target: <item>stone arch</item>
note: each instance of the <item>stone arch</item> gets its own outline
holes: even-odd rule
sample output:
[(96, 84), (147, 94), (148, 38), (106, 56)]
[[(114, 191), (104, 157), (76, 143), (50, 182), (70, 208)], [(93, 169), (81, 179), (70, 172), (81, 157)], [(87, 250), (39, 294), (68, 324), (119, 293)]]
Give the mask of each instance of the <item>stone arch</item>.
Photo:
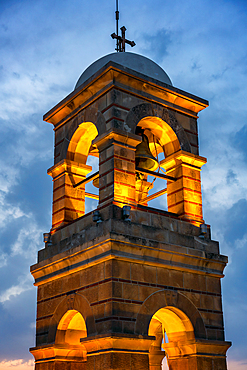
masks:
[(63, 316), (59, 322), (56, 333), (55, 342), (57, 344), (64, 344), (64, 343), (72, 345), (80, 345), (80, 338), (87, 337), (87, 330), (85, 321), (81, 313), (76, 310), (72, 309), (69, 309)]
[(187, 315), (179, 309), (175, 307), (171, 306), (161, 308), (155, 312), (150, 321), (148, 332), (149, 335), (153, 335), (157, 332), (158, 324), (159, 323), (164, 327), (168, 337), (169, 342), (175, 342), (195, 339), (194, 333), (194, 329)]
[(67, 150), (67, 157), (66, 159), (74, 161), (80, 163), (86, 164), (88, 156), (92, 141), (98, 135), (98, 131), (95, 125), (91, 122), (82, 122), (74, 133), (69, 143)]
[[(56, 338), (57, 332), (59, 325), (63, 326), (63, 323), (66, 327), (66, 319), (67, 317), (67, 323), (74, 317), (75, 313), (79, 313), (82, 317), (85, 323), (84, 334), (86, 329), (87, 335), (96, 335), (96, 330), (95, 321), (93, 313), (89, 303), (85, 297), (80, 294), (77, 293), (66, 296), (57, 307), (51, 319), (49, 327), (48, 338), (48, 343), (56, 343)], [(64, 317), (64, 322), (62, 320)]]
[(106, 124), (105, 119), (103, 115), (96, 107), (92, 106), (90, 106), (85, 109), (78, 114), (73, 120), (69, 126), (69, 128), (64, 140), (61, 148), (59, 160), (65, 159), (67, 156), (68, 148), (71, 140), (73, 136), (81, 124), (88, 122), (89, 122), (95, 126), (97, 130), (97, 135), (100, 135), (106, 132)]
[(143, 103), (132, 108), (129, 112), (126, 118), (124, 127), (133, 133), (135, 133), (137, 126), (141, 120), (153, 117), (159, 118), (160, 119), (173, 130), (177, 137), (179, 142), (180, 148), (183, 150), (191, 153), (192, 152), (190, 144), (186, 134), (182, 126), (177, 120), (174, 112), (157, 104), (153, 103)]
[[(148, 116), (143, 118), (139, 121), (137, 126), (139, 126), (144, 129), (148, 129), (148, 132), (145, 131), (149, 139), (149, 146), (151, 151), (154, 155), (159, 152), (164, 150), (165, 158), (181, 149), (179, 141), (177, 136), (173, 130), (165, 121), (158, 117), (152, 116)], [(152, 135), (157, 138), (160, 145), (157, 147), (154, 143)]]
[(182, 358), (184, 352), (188, 351), (188, 343), (194, 342), (195, 339), (193, 327), (187, 315), (178, 308), (171, 306), (166, 306), (155, 312), (151, 319), (149, 324), (148, 335), (155, 337), (155, 339), (152, 343), (149, 349), (149, 361), (150, 369), (155, 370), (160, 370), (163, 358), (167, 355), (167, 359), (169, 364), (169, 355), (175, 353)]
[(180, 311), (187, 316), (190, 321), (193, 328), (195, 339), (206, 339), (206, 330), (204, 325), (203, 320), (199, 312), (192, 302), (185, 296), (181, 293), (176, 291), (170, 290), (161, 290), (150, 295), (143, 303), (138, 313), (135, 326), (135, 333), (141, 335), (146, 335), (148, 334), (150, 322), (154, 314), (161, 309), (169, 307), (170, 312), (172, 310), (176, 312)]

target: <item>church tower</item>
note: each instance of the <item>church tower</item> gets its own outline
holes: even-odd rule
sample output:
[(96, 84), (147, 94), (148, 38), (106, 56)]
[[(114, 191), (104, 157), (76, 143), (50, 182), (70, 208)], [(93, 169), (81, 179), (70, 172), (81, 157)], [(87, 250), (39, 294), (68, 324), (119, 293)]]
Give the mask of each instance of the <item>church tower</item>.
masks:
[[(50, 233), (44, 234), (45, 246), (38, 254), (38, 262), (30, 268), (38, 289), (37, 304), (36, 346), (29, 351), (35, 356), (35, 370), (85, 370), (112, 369), (160, 370), (165, 356), (170, 370), (226, 370), (226, 352), (231, 342), (225, 342), (222, 306), (221, 281), (228, 257), (219, 254), (219, 243), (210, 239), (210, 226), (203, 222), (200, 170), (207, 160), (199, 155), (197, 121), (198, 113), (209, 105), (207, 101), (174, 87), (165, 71), (147, 57), (127, 52), (120, 52), (107, 55), (90, 65), (81, 75), (74, 90), (44, 116), (44, 120), (53, 124), (55, 135), (54, 166), (47, 171), (53, 180), (53, 194), (52, 227)], [(150, 201), (167, 193), (167, 210), (150, 207)], [(85, 200), (93, 197), (98, 203), (94, 211), (85, 213)], [(98, 194), (86, 191), (85, 187), (91, 181), (99, 189)], [(100, 168), (94, 173), (88, 162), (93, 155)], [(155, 178), (161, 179), (162, 189), (155, 189)]]

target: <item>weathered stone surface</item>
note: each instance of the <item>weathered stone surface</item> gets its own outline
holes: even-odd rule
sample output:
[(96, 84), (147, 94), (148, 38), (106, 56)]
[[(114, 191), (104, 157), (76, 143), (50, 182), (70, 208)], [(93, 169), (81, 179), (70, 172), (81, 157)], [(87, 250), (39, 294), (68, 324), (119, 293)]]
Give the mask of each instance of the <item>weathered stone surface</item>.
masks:
[[(121, 370), (125, 369), (158, 370), (164, 353), (161, 349), (162, 342), (167, 353), (170, 370), (226, 370), (225, 356), (229, 343), (224, 341), (224, 332), (220, 281), (228, 258), (219, 254), (219, 244), (211, 240), (209, 226), (203, 235), (199, 226), (203, 222), (200, 170), (206, 159), (199, 156), (198, 145), (197, 114), (208, 102), (170, 86), (112, 65), (91, 77), (90, 85), (84, 84), (45, 115), (45, 119), (54, 124), (55, 136), (54, 166), (50, 170), (53, 180), (53, 225), (50, 239), (38, 256), (38, 263), (32, 266), (31, 270), (38, 288), (37, 305), (36, 347), (31, 349), (36, 359), (35, 370)], [(136, 130), (137, 126), (142, 127), (152, 140), (161, 141), (166, 158), (161, 163), (167, 174), (174, 177), (177, 181), (167, 181), (168, 212), (148, 207), (147, 197), (152, 185), (146, 174), (142, 183), (136, 175), (135, 150), (141, 139)], [(99, 205), (100, 223), (93, 222), (92, 213), (85, 215), (85, 183), (75, 187), (92, 169), (85, 164), (89, 153), (99, 158)], [(126, 204), (131, 206), (130, 217), (124, 220), (123, 208)], [(164, 342), (164, 331), (168, 335), (169, 343)]]

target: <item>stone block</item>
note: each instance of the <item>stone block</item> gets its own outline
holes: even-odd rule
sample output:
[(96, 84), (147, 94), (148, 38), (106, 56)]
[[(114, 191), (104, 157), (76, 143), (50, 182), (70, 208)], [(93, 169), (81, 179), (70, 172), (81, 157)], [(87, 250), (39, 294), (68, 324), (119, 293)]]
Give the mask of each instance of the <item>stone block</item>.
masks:
[(152, 294), (157, 291), (161, 289), (157, 287), (152, 287), (139, 285), (139, 300), (144, 301)]
[(144, 281), (149, 282), (147, 283), (152, 283), (156, 284), (157, 278), (156, 267), (145, 265), (144, 266)]
[(165, 268), (163, 268), (157, 267), (157, 284), (165, 286), (170, 286), (171, 280), (170, 282), (169, 270)]
[(221, 290), (220, 279), (215, 277), (207, 276), (206, 279), (206, 290), (209, 292), (220, 294), (221, 294)]
[(44, 302), (39, 303), (37, 306), (37, 318), (39, 318), (51, 315), (54, 313), (56, 308), (59, 304), (64, 298), (65, 297), (60, 297), (56, 298), (53, 298), (48, 300)]
[(98, 286), (95, 286), (84, 290), (83, 293), (83, 294), (89, 302), (90, 304), (98, 301), (99, 300), (98, 297)]
[(99, 301), (100, 301), (111, 298), (112, 296), (112, 282), (107, 282), (103, 284), (100, 284), (99, 286), (98, 293), (98, 297)]
[(200, 293), (188, 292), (186, 291), (182, 293), (198, 308), (200, 307), (201, 303), (201, 295)]
[[(96, 322), (96, 327), (98, 335), (99, 334), (108, 333), (112, 331), (113, 323), (112, 321), (106, 320), (108, 321), (104, 321)], [(120, 324), (122, 329), (122, 325), (121, 321), (117, 321), (117, 324)]]
[(103, 114), (106, 121), (111, 119), (113, 117), (118, 118), (124, 121), (127, 115), (128, 111), (128, 110), (123, 109), (117, 106), (111, 106), (106, 110), (105, 110)]
[(221, 329), (219, 328), (223, 328), (223, 317), (222, 313), (203, 312), (202, 313), (201, 311), (201, 315), (204, 321), (205, 326), (206, 325), (215, 327)]
[(123, 296), (123, 283), (117, 282), (112, 282), (112, 297), (115, 298), (122, 298)]
[(114, 260), (109, 260), (104, 262), (104, 278), (107, 279), (113, 276), (113, 266)]
[(144, 274), (144, 265), (140, 264), (132, 263), (131, 266), (131, 280), (140, 282), (144, 282), (145, 281)]
[(130, 280), (130, 263), (128, 262), (121, 261), (114, 259), (112, 265), (112, 276), (117, 278)]
[(185, 274), (184, 272), (184, 288), (196, 290), (201, 291), (206, 291), (206, 277), (203, 275), (199, 274), (195, 274), (186, 272)]
[(100, 175), (101, 176), (114, 169), (114, 158), (109, 158), (109, 159), (105, 161), (105, 162), (100, 165), (99, 173)]
[(197, 367), (195, 369), (199, 370), (203, 370), (207, 369), (209, 370), (214, 369), (213, 365), (213, 361), (212, 358), (208, 357), (210, 358), (204, 357), (198, 357), (197, 360)]
[(217, 340), (217, 330), (215, 329), (208, 329), (206, 330), (207, 334), (207, 339), (212, 340)]
[(123, 298), (129, 300), (139, 300), (139, 289), (137, 284), (125, 283), (123, 283)]
[(214, 297), (209, 295), (203, 294), (201, 296), (201, 308), (207, 309), (209, 310), (213, 310), (214, 308)]
[(140, 306), (139, 304), (131, 303), (117, 302), (113, 301), (112, 304), (112, 314), (113, 316), (117, 316), (123, 318), (136, 318), (136, 316), (140, 308)]
[(90, 267), (86, 270), (86, 278), (87, 284), (92, 284), (104, 280), (104, 263), (99, 263), (101, 264), (94, 265)]
[(95, 320), (101, 319), (105, 317), (105, 305), (103, 304), (96, 304), (98, 305), (93, 305), (92, 308)]
[(222, 312), (222, 301), (221, 297), (213, 296), (213, 308), (215, 311), (219, 311)]
[(123, 333), (127, 333), (134, 334), (135, 324), (135, 322), (133, 321), (124, 321), (123, 319), (122, 324), (122, 331)]

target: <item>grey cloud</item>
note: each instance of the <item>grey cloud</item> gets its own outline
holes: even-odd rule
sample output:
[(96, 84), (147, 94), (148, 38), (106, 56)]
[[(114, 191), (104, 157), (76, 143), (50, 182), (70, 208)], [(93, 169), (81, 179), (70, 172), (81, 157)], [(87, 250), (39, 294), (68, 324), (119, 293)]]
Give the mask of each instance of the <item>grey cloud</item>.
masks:
[(170, 45), (172, 41), (172, 36), (171, 32), (165, 29), (160, 29), (162, 30), (159, 30), (153, 35), (152, 36), (145, 33), (141, 36), (143, 40), (145, 46), (143, 48), (143, 53), (152, 55), (154, 59), (157, 63), (161, 63), (164, 57), (168, 55), (169, 54), (168, 50)]
[(229, 185), (234, 182), (237, 183), (238, 183), (238, 181), (236, 173), (231, 169), (229, 169), (227, 173), (226, 180), (227, 184)]

